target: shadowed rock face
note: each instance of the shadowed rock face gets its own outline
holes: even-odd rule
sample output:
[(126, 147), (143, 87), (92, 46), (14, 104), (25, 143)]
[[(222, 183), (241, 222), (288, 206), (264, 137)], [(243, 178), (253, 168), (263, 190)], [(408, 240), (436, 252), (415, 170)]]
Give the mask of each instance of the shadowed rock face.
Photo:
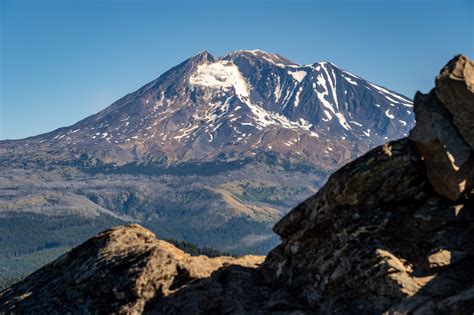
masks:
[[(26, 313), (31, 311), (87, 313), (101, 312), (134, 313), (201, 314), (286, 313), (299, 314), (360, 313), (364, 314), (397, 313), (429, 314), (438, 313), (470, 313), (474, 312), (474, 200), (472, 173), (466, 172), (473, 163), (469, 132), (474, 128), (474, 121), (467, 113), (457, 118), (458, 112), (468, 113), (474, 97), (472, 90), (472, 72), (469, 67), (472, 63), (466, 57), (458, 56), (443, 69), (437, 80), (437, 87), (427, 95), (418, 95), (414, 103), (418, 125), (409, 138), (388, 143), (373, 150), (335, 172), (319, 192), (299, 205), (275, 225), (274, 230), (282, 239), (281, 244), (271, 251), (262, 264), (260, 257), (222, 258), (192, 257), (164, 242), (156, 240), (150, 232), (136, 225), (120, 227), (102, 233), (0, 294), (0, 311)], [(464, 92), (449, 93), (453, 88)], [(457, 106), (457, 113), (450, 113)]]
[(264, 279), (270, 283), (285, 287), (303, 301), (308, 308), (324, 313), (347, 313), (355, 310), (362, 313), (380, 313), (388, 309), (413, 311), (426, 306), (426, 301), (430, 301), (429, 311), (456, 311), (459, 304), (450, 305), (448, 300), (454, 296), (467, 294), (474, 284), (474, 275), (467, 267), (474, 264), (472, 240), (474, 234), (473, 215), (474, 203), (471, 193), (455, 202), (438, 195), (432, 188), (426, 177), (424, 165), (412, 143), (405, 139), (378, 148), (334, 174), (320, 192), (297, 207), (279, 222), (274, 229), (283, 239), (282, 243), (269, 254), (261, 269)]

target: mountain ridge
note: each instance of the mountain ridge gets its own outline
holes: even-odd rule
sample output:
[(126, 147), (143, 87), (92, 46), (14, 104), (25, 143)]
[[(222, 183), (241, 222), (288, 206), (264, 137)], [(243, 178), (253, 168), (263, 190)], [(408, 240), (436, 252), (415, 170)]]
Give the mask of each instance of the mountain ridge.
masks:
[[(301, 147), (326, 147), (319, 138), (341, 142), (346, 152), (341, 154), (355, 156), (386, 138), (402, 137), (408, 131), (412, 122), (411, 101), (405, 97), (373, 84), (331, 64), (324, 62), (307, 65), (298, 65), (281, 56), (257, 50), (249, 51), (240, 50), (217, 58), (206, 52), (199, 53), (167, 71), (156, 79), (118, 100), (103, 110), (68, 127), (60, 128), (48, 133), (21, 140), (0, 141), (0, 147), (4, 151), (19, 144), (43, 150), (64, 148), (78, 154), (96, 149), (101, 159), (120, 164), (124, 161), (146, 163), (151, 160), (173, 164), (189, 160), (211, 160), (220, 154), (233, 154), (241, 157), (256, 155), (256, 151), (273, 152), (318, 165), (320, 158), (304, 151)], [(372, 121), (380, 120), (361, 129), (366, 115), (372, 115)], [(363, 139), (370, 144), (360, 149), (352, 147)], [(398, 119), (397, 123), (392, 122), (395, 114)], [(323, 150), (328, 157), (330, 148)], [(348, 117), (357, 114), (359, 119)], [(295, 142), (301, 143), (300, 148), (295, 146)], [(106, 150), (115, 150), (115, 155)], [(370, 104), (378, 108), (369, 109)], [(325, 161), (327, 167), (331, 161)]]

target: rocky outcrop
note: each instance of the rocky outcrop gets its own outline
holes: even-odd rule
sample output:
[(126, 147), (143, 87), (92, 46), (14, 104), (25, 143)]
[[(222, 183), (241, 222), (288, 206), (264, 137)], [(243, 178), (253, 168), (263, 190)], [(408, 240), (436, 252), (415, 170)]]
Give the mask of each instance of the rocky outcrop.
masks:
[(441, 71), (436, 80), (436, 94), (449, 112), (453, 117), (453, 123), (458, 129), (463, 138), (470, 147), (474, 149), (474, 130), (472, 127), (472, 122), (474, 118), (474, 99), (471, 97), (474, 92), (474, 62), (465, 56), (459, 55), (449, 62)]
[(473, 126), (474, 116), (474, 63), (465, 56), (457, 56), (444, 67), (436, 79), (436, 87), (427, 96), (417, 92), (415, 99), (415, 111), (417, 124), (410, 134), (410, 139), (414, 141), (425, 163), (428, 178), (434, 189), (440, 194), (452, 200), (458, 199), (464, 191), (473, 189), (474, 167), (473, 151), (474, 147), (474, 130)]
[(474, 303), (474, 296), (470, 292), (474, 284), (474, 273), (467, 270), (474, 262), (472, 240), (474, 234), (473, 215), (474, 201), (471, 195), (457, 202), (453, 202), (437, 194), (427, 180), (424, 164), (410, 140), (404, 139), (373, 150), (362, 158), (336, 172), (320, 192), (300, 205), (278, 223), (274, 229), (283, 239), (282, 244), (272, 251), (261, 268), (264, 279), (270, 283), (286, 287), (310, 309), (322, 313), (356, 313), (374, 314), (381, 313), (389, 309), (395, 311), (415, 311), (424, 306), (431, 312), (438, 311), (455, 312), (461, 304), (447, 302), (459, 296), (468, 296)]
[(254, 257), (209, 259), (205, 257), (191, 257), (168, 244), (154, 239), (151, 233), (137, 226), (127, 226), (104, 232), (16, 285), (0, 294), (0, 310), (19, 313), (39, 310), (53, 312), (89, 313), (94, 312), (181, 314), (244, 314), (290, 313), (295, 314), (354, 314), (408, 313), (413, 314), (468, 314), (474, 312), (474, 204), (473, 177), (469, 170), (473, 163), (470, 136), (474, 123), (469, 114), (473, 98), (471, 61), (459, 55), (443, 69), (437, 80), (437, 87), (427, 95), (418, 94), (414, 104), (418, 124), (409, 137), (380, 146), (334, 173), (319, 192), (299, 205), (275, 225), (274, 230), (281, 238), (281, 244), (271, 251), (260, 266), (261, 258)]
[(77, 314), (104, 313), (122, 313), (132, 314), (141, 313), (149, 300), (168, 296), (194, 280), (208, 277), (216, 270), (224, 266), (237, 265), (244, 269), (257, 267), (264, 260), (262, 256), (225, 257), (209, 258), (205, 256), (191, 256), (167, 242), (156, 239), (153, 233), (138, 225), (132, 224), (111, 229), (101, 233), (44, 267), (13, 287), (0, 293), (0, 313), (62, 313), (66, 311)]

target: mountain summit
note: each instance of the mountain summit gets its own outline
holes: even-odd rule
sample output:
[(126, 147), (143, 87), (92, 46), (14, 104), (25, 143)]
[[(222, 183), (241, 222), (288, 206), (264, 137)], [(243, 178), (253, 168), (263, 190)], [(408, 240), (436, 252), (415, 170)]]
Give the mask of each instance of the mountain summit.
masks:
[(191, 161), (211, 161), (250, 157), (263, 154), (270, 154), (319, 167), (330, 168), (357, 156), (388, 139), (400, 138), (408, 133), (413, 123), (412, 101), (406, 97), (369, 82), (328, 62), (321, 62), (308, 65), (299, 65), (279, 55), (259, 50), (238, 50), (221, 57), (215, 57), (207, 52), (197, 54), (136, 91), (122, 98), (102, 111), (71, 126), (17, 142), (0, 142), (0, 148), (10, 148), (19, 143), (31, 148), (55, 151), (55, 159), (69, 160), (82, 154), (99, 159), (103, 162), (118, 165), (129, 163), (155, 163), (169, 165)]

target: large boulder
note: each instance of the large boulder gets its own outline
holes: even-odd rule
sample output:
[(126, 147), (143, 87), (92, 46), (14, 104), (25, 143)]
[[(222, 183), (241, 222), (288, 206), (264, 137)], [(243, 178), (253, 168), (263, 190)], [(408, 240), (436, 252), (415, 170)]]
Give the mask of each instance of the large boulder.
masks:
[(416, 125), (408, 137), (415, 142), (418, 150), (424, 161), (428, 178), (436, 192), (452, 200), (457, 200), (464, 192), (473, 189), (474, 167), (474, 157), (473, 153), (474, 137), (474, 66), (472, 61), (463, 56), (457, 56), (442, 69), (436, 80), (436, 87), (427, 96), (419, 93), (415, 96), (415, 105)]
[(457, 128), (465, 141), (474, 150), (474, 128), (471, 127), (474, 120), (474, 62), (466, 56), (460, 55), (454, 58), (444, 67), (436, 78), (436, 94), (443, 104), (453, 117), (453, 123)]

